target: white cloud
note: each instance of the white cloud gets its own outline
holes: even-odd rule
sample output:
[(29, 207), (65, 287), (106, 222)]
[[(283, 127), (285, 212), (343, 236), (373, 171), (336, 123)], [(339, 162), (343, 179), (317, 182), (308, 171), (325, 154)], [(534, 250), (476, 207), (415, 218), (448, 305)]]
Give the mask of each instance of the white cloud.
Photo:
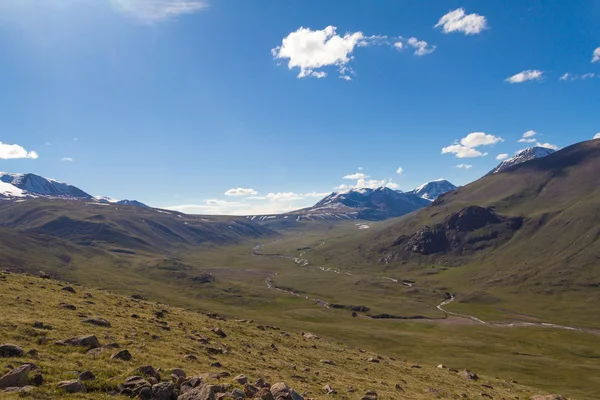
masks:
[(271, 193), (267, 194), (266, 198), (270, 200), (281, 201), (290, 201), (301, 200), (305, 197), (301, 194), (297, 194), (293, 192), (279, 192), (277, 193)]
[(600, 47), (599, 47), (595, 49), (593, 53), (593, 57), (591, 62), (594, 63), (600, 61)]
[(408, 39), (407, 44), (411, 46), (416, 49), (414, 53), (414, 54), (418, 56), (422, 56), (434, 52), (436, 48), (437, 47), (433, 45), (429, 45), (426, 41), (419, 40), (414, 37), (412, 37)]
[(488, 155), (488, 153), (483, 153), (476, 149), (458, 144), (454, 144), (443, 148), (442, 150), (442, 154), (452, 153), (458, 158), (469, 158), (480, 157)]
[(454, 154), (458, 158), (470, 158), (488, 156), (487, 152), (482, 152), (476, 149), (476, 147), (493, 145), (504, 141), (503, 138), (481, 132), (474, 132), (469, 134), (458, 142), (456, 142), (452, 145), (442, 148), (442, 154)]
[(532, 80), (541, 80), (543, 72), (539, 70), (525, 70), (512, 76), (504, 80), (508, 82), (512, 84), (517, 83), (521, 83)]
[(468, 134), (465, 138), (461, 139), (460, 143), (464, 146), (470, 147), (472, 148), (484, 145), (491, 145), (499, 143), (504, 141), (504, 139), (500, 137), (497, 137), (493, 135), (482, 132), (475, 132)]
[(369, 177), (369, 176), (363, 173), (354, 173), (356, 174), (351, 174), (343, 176), (343, 179), (357, 180), (358, 179), (365, 179)]
[(288, 59), (288, 69), (300, 68), (298, 79), (309, 76), (324, 77), (326, 73), (317, 69), (329, 66), (337, 66), (342, 74), (350, 70), (349, 63), (353, 58), (352, 54), (355, 47), (359, 46), (364, 36), (362, 32), (347, 33), (343, 36), (337, 35), (335, 26), (329, 26), (322, 30), (313, 30), (302, 27), (286, 36), (282, 41), (281, 45), (272, 49), (273, 56), (277, 59)]
[(496, 160), (504, 160), (508, 158), (510, 156), (506, 153), (501, 153), (503, 154), (500, 154), (496, 156)]
[(339, 76), (339, 78), (347, 81), (351, 81), (353, 79), (350, 76), (346, 75), (343, 75)]
[(146, 22), (157, 22), (172, 19), (182, 15), (195, 13), (208, 7), (206, 1), (200, 0), (110, 0), (114, 7), (119, 11)]
[(399, 189), (400, 185), (396, 183), (390, 181), (386, 183), (385, 186), (386, 187), (390, 189), (396, 190)]
[(20, 145), (14, 144), (7, 144), (0, 142), (0, 159), (38, 159), (38, 154), (34, 151), (28, 151)]
[(231, 202), (224, 200), (214, 199), (210, 199), (205, 201), (206, 205), (212, 206), (219, 205), (238, 205), (242, 203), (238, 202)]
[(250, 188), (234, 188), (227, 190), (224, 194), (228, 196), (235, 196), (239, 197), (244, 196), (253, 196), (258, 194), (259, 193), (255, 190)]
[(73, 158), (69, 157), (65, 157), (60, 160), (63, 162), (72, 162), (73, 160)]
[(402, 50), (404, 46), (403, 42), (397, 42), (392, 45), (399, 50)]
[(538, 147), (542, 147), (554, 150), (558, 150), (560, 149), (559, 146), (553, 144), (547, 143), (543, 143), (537, 142), (536, 145)]
[(442, 27), (444, 33), (462, 32), (466, 35), (473, 35), (478, 34), (483, 30), (488, 28), (486, 17), (474, 13), (472, 14), (466, 14), (464, 8), (459, 8), (448, 13), (442, 17), (434, 27)]
[(581, 74), (582, 75), (576, 74), (566, 73), (559, 78), (560, 80), (565, 81), (584, 80), (597, 77), (600, 77), (595, 73), (589, 72), (591, 73), (587, 73)]
[(523, 134), (521, 139), (518, 140), (519, 143), (533, 143), (537, 141), (538, 140), (533, 137), (538, 134), (534, 131), (532, 130), (528, 130), (530, 131), (527, 131)]
[(360, 171), (361, 171), (365, 168), (361, 167), (356, 168)]
[(599, 132), (595, 134), (593, 138), (594, 139), (600, 139), (600, 132)]
[(401, 167), (399, 167), (396, 171), (396, 173), (400, 175), (404, 173), (404, 169)]
[(455, 166), (457, 167), (455, 168), (463, 169), (467, 169), (467, 170), (472, 168), (472, 165), (468, 164), (459, 164)]

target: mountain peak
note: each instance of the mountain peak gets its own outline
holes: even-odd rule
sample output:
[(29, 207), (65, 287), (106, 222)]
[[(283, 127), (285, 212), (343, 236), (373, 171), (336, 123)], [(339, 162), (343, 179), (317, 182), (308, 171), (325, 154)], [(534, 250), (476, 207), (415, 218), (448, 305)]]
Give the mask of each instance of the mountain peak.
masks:
[(498, 166), (488, 173), (488, 175), (496, 174), (505, 170), (515, 165), (535, 159), (542, 158), (554, 153), (555, 153), (555, 150), (548, 148), (539, 146), (535, 146), (518, 151), (513, 157), (505, 160), (501, 162)]
[(419, 197), (430, 201), (434, 201), (436, 199), (441, 195), (447, 192), (457, 189), (457, 186), (444, 179), (440, 179), (425, 183), (418, 187), (407, 193), (413, 194)]

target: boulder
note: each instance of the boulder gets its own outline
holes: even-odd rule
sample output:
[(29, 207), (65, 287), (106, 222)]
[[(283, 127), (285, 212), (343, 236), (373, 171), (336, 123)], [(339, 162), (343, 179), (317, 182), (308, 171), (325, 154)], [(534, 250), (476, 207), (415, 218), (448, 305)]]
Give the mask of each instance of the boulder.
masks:
[(236, 388), (231, 392), (231, 396), (232, 398), (237, 400), (240, 399), (244, 399), (246, 398), (246, 394), (242, 391), (241, 390)]
[(202, 384), (202, 385), (187, 391), (179, 396), (177, 400), (216, 400), (215, 390), (214, 386)]
[(305, 339), (312, 340), (319, 339), (319, 337), (318, 336), (311, 333), (305, 332), (303, 332), (302, 335)]
[(303, 397), (301, 396), (292, 389), (285, 384), (286, 383), (277, 383), (272, 385), (270, 390), (274, 400), (303, 400)]
[(273, 396), (271, 392), (268, 388), (264, 387), (263, 387), (255, 394), (253, 398), (255, 399), (266, 400), (274, 400)]
[(170, 372), (174, 375), (179, 378), (185, 378), (187, 375), (185, 371), (181, 369), (177, 368), (174, 369)]
[(75, 295), (76, 291), (73, 287), (69, 286), (66, 286), (62, 288), (61, 287), (61, 291), (69, 292), (70, 293), (74, 293)]
[(245, 375), (241, 374), (233, 378), (233, 382), (239, 383), (239, 384), (243, 385), (247, 383), (248, 383), (248, 379)]
[(113, 354), (110, 358), (113, 359), (119, 359), (125, 361), (130, 361), (132, 358), (132, 356), (128, 350), (124, 349)]
[(75, 337), (64, 340), (58, 341), (55, 344), (59, 345), (78, 346), (86, 347), (90, 349), (95, 349), (100, 347), (100, 344), (96, 336), (92, 335), (87, 336)]
[(459, 376), (465, 379), (470, 380), (479, 380), (479, 377), (474, 373), (466, 369), (465, 370), (459, 373)]
[(0, 345), (0, 357), (22, 357), (24, 353), (23, 349), (19, 346), (11, 344), (4, 344)]
[(78, 379), (82, 381), (92, 381), (96, 379), (95, 375), (90, 370), (82, 372), (79, 376)]
[(550, 394), (552, 395), (535, 395), (530, 398), (532, 400), (566, 400), (566, 398), (564, 396), (555, 394)]
[(29, 385), (29, 373), (31, 369), (31, 364), (25, 364), (18, 368), (14, 369), (6, 374), (0, 378), (0, 389), (3, 389), (11, 387), (23, 387)]
[(81, 322), (103, 327), (107, 327), (107, 328), (111, 327), (111, 323), (106, 320), (102, 318), (86, 318), (88, 319), (83, 319)]
[(42, 374), (38, 372), (30, 379), (30, 383), (34, 385), (35, 386), (40, 386), (43, 384), (44, 380), (43, 376)]
[(149, 366), (141, 366), (135, 371), (141, 375), (148, 377), (152, 377), (158, 380), (159, 381), (161, 380), (159, 374), (152, 366), (148, 365)]
[(320, 360), (321, 363), (334, 366), (336, 365), (334, 361), (325, 359), (324, 360)]
[(337, 391), (333, 389), (330, 385), (327, 385), (323, 387), (323, 391), (324, 390), (326, 394), (331, 395), (337, 394)]
[(162, 382), (152, 386), (152, 400), (172, 400), (174, 397), (174, 389), (175, 389), (173, 384), (169, 382)]
[(73, 305), (66, 303), (62, 302), (64, 303), (59, 303), (59, 306), (64, 309), (73, 310), (77, 310), (77, 307)]
[(250, 398), (254, 398), (254, 396), (258, 393), (259, 389), (254, 386), (247, 383), (245, 384), (244, 385), (244, 391), (246, 395), (246, 397)]
[(138, 396), (146, 388), (150, 389), (152, 388), (151, 384), (140, 376), (131, 376), (126, 378), (124, 382), (118, 386), (120, 394), (132, 397)]
[(222, 338), (226, 338), (227, 336), (224, 331), (220, 328), (214, 328), (212, 331), (217, 335)]
[(36, 388), (33, 386), (25, 386), (23, 387), (13, 387), (7, 388), (2, 391), (4, 393), (27, 393), (31, 391)]
[(73, 380), (67, 381), (65, 381), (58, 383), (57, 388), (67, 393), (87, 393), (87, 391), (85, 387), (81, 381), (77, 379)]

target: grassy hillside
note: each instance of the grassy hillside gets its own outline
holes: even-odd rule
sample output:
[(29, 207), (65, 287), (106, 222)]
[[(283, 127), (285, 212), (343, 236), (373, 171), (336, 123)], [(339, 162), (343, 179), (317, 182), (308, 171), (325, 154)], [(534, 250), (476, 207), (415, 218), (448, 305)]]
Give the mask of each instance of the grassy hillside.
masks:
[(505, 312), (489, 309), (490, 300), (497, 309), (506, 308), (559, 321), (566, 321), (584, 326), (600, 326), (600, 312), (595, 305), (600, 299), (600, 266), (598, 255), (600, 251), (600, 174), (600, 140), (595, 140), (570, 146), (547, 157), (518, 165), (504, 172), (486, 177), (443, 196), (427, 208), (362, 235), (351, 235), (326, 243), (311, 255), (318, 264), (342, 266), (349, 270), (391, 271), (408, 276), (417, 276), (428, 270), (434, 272), (434, 280), (456, 292), (469, 295), (470, 300), (456, 306), (463, 309), (477, 308), (493, 318), (499, 318)]
[[(66, 285), (55, 281), (17, 274), (0, 274), (0, 301), (3, 317), (0, 323), (0, 344), (10, 343), (21, 347), (26, 354), (16, 357), (3, 358), (4, 369), (8, 363), (15, 368), (26, 363), (34, 363), (37, 368), (29, 377), (42, 373), (44, 383), (31, 389), (30, 395), (35, 399), (68, 398), (100, 399), (116, 392), (127, 377), (140, 374), (138, 367), (150, 365), (159, 372), (163, 380), (170, 381), (173, 368), (183, 369), (183, 376), (204, 376), (204, 383), (229, 384), (221, 388), (228, 392), (245, 388), (231, 379), (238, 374), (245, 374), (252, 383), (260, 378), (271, 383), (284, 382), (300, 393), (312, 398), (326, 397), (324, 388), (327, 384), (345, 398), (360, 399), (369, 391), (375, 391), (380, 398), (410, 399), (451, 398), (480, 398), (483, 394), (496, 398), (525, 398), (541, 392), (499, 378), (483, 377), (479, 380), (464, 379), (457, 372), (428, 365), (419, 365), (314, 338), (249, 321), (229, 320), (208, 316), (161, 304), (119, 296), (108, 292), (75, 287), (73, 292), (64, 290)], [(84, 371), (91, 371), (96, 379), (83, 382), (88, 393), (68, 395), (58, 388), (58, 382), (75, 379)], [(95, 335), (101, 346), (97, 351), (81, 346), (59, 346), (54, 342), (84, 335)], [(99, 326), (84, 322), (85, 318), (104, 318), (111, 327)], [(131, 360), (112, 359), (110, 355), (125, 349), (131, 354)], [(3, 394), (3, 398), (21, 398), (19, 394)], [(220, 327), (223, 334), (212, 330)]]

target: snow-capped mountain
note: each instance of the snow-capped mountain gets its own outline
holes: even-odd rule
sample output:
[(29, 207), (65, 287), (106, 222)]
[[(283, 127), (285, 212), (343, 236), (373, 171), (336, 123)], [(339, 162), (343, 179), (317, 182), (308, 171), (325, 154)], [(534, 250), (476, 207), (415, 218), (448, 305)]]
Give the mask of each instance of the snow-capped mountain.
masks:
[(539, 158), (545, 157), (555, 152), (555, 150), (544, 147), (540, 147), (536, 146), (536, 147), (527, 148), (516, 153), (514, 157), (505, 160), (501, 163), (494, 169), (487, 174), (488, 175), (496, 174), (505, 170), (515, 165), (528, 161)]
[(381, 187), (374, 189), (370, 189), (364, 188), (332, 193), (320, 201), (314, 206), (310, 208), (302, 210), (303, 213), (317, 214), (336, 213), (345, 213), (354, 212), (357, 218), (377, 220), (400, 216), (410, 213), (428, 205), (430, 202), (416, 195), (390, 189), (386, 187)]
[(140, 207), (148, 207), (147, 205), (135, 200), (120, 200), (105, 196), (92, 196), (80, 189), (72, 185), (52, 179), (29, 173), (24, 174), (8, 173), (0, 173), (0, 198), (7, 200), (16, 199), (41, 198), (58, 199), (83, 200), (106, 204), (130, 205)]
[(429, 182), (424, 184), (418, 187), (407, 193), (415, 195), (419, 197), (427, 200), (432, 201), (436, 200), (441, 195), (451, 191), (457, 189), (457, 186), (444, 179), (442, 179)]
[(74, 186), (52, 179), (46, 178), (30, 173), (25, 174), (5, 173), (0, 173), (0, 181), (13, 187), (21, 191), (17, 192), (14, 188), (9, 190), (6, 186), (7, 192), (12, 191), (11, 196), (17, 196), (13, 193), (18, 193), (22, 196), (27, 197), (49, 197), (58, 198), (81, 199), (92, 199), (92, 196)]

